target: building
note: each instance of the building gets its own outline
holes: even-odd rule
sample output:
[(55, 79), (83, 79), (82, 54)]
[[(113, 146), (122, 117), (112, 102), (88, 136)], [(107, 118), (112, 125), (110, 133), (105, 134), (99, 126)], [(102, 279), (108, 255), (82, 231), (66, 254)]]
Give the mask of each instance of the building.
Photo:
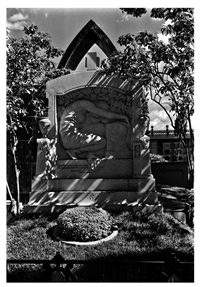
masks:
[[(154, 130), (152, 125), (151, 127), (151, 131), (148, 132), (148, 133), (150, 137), (150, 150), (151, 154), (156, 154), (161, 155), (163, 156), (165, 160), (172, 162), (186, 162), (187, 160), (187, 156), (186, 151), (183, 145), (178, 136), (175, 136), (173, 130), (169, 130), (168, 125), (167, 125), (165, 130)], [(189, 131), (186, 135), (187, 143), (189, 147), (190, 144), (190, 136)]]

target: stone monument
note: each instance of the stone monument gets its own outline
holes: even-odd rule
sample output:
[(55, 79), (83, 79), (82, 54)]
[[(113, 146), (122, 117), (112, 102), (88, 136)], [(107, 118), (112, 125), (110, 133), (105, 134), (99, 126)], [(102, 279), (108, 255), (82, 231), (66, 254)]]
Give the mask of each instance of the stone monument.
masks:
[[(32, 189), (29, 202), (24, 208), (24, 212), (59, 212), (73, 206), (93, 206), (102, 207), (109, 210), (126, 210), (133, 209), (137, 211), (145, 210), (158, 211), (163, 207), (159, 204), (155, 188), (155, 181), (151, 173), (151, 166), (149, 154), (149, 137), (145, 135), (148, 122), (146, 115), (141, 114), (141, 101), (144, 91), (137, 78), (134, 82), (125, 81), (115, 76), (106, 76), (96, 64), (98, 60), (95, 53), (89, 53), (86, 71), (81, 72), (73, 71), (69, 74), (49, 81), (46, 86), (46, 95), (48, 99), (48, 119), (40, 120), (40, 127), (43, 137), (37, 141), (38, 147), (35, 178), (32, 183)], [(103, 32), (94, 22), (90, 21), (74, 40), (74, 47), (68, 48), (61, 61), (61, 66), (68, 63), (68, 67), (76, 68), (78, 64), (74, 51), (77, 50), (77, 46), (88, 43), (93, 46), (92, 38), (109, 55), (113, 49), (111, 42)], [(81, 52), (78, 56), (79, 61), (83, 58)]]

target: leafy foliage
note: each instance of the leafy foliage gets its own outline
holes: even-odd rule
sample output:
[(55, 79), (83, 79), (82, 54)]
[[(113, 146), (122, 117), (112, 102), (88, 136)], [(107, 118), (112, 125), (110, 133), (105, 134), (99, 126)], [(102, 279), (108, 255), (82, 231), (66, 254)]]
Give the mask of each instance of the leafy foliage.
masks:
[[(193, 149), (194, 141), (193, 132), (191, 124), (191, 117), (194, 112), (194, 28), (193, 9), (189, 8), (156, 8), (151, 10), (151, 17), (166, 20), (165, 24), (161, 30), (161, 34), (168, 37), (168, 42), (166, 43), (160, 39), (157, 34), (154, 34), (148, 31), (141, 31), (136, 35), (130, 34), (124, 35), (119, 37), (118, 42), (125, 50), (114, 52), (107, 60), (107, 65), (103, 68), (107, 74), (116, 74), (122, 78), (130, 81), (135, 78), (139, 79), (141, 84), (145, 87), (146, 91), (150, 96), (152, 100), (159, 104), (164, 110), (168, 116), (175, 131), (175, 134), (179, 135), (185, 147), (188, 148), (186, 144), (186, 130), (189, 126), (191, 136), (192, 150), (190, 154), (189, 164), (192, 169), (193, 157)], [(135, 14), (135, 9), (125, 8), (126, 12), (135, 16), (141, 13)]]
[(150, 154), (150, 158), (152, 162), (168, 162), (162, 155), (156, 154)]
[(104, 210), (102, 209), (93, 208), (77, 207), (78, 208), (68, 209), (64, 212), (58, 217), (57, 224), (58, 224), (56, 229), (59, 235), (64, 239), (70, 241), (81, 241), (85, 242), (98, 240), (106, 237), (111, 234), (111, 230), (112, 220), (111, 216)]
[(58, 77), (69, 72), (69, 70), (63, 69), (57, 69), (53, 58), (61, 56), (63, 51), (53, 46), (49, 35), (39, 31), (37, 26), (32, 25), (29, 27), (25, 27), (24, 32), (25, 36), (18, 39), (9, 37), (9, 31), (7, 31), (7, 56), (6, 60), (7, 66), (7, 129), (11, 134), (16, 132), (17, 130), (22, 129), (28, 130), (26, 118), (27, 115), (35, 117), (45, 115), (44, 101), (38, 97), (44, 97), (45, 93), (45, 85), (48, 80)]
[[(53, 59), (62, 55), (63, 51), (53, 46), (50, 36), (46, 33), (40, 32), (37, 26), (33, 25), (24, 28), (24, 36), (18, 39), (9, 37), (9, 30), (7, 30), (7, 49), (6, 53), (7, 73), (6, 93), (7, 99), (7, 132), (9, 145), (13, 155), (16, 177), (18, 200), (19, 202), (19, 176), (22, 164), (27, 157), (32, 154), (31, 150), (33, 150), (32, 145), (37, 135), (38, 127), (36, 129), (37, 123), (37, 118), (46, 115), (45, 86), (47, 81), (70, 72), (66, 69), (57, 69)], [(24, 140), (28, 140), (26, 145)]]
[(125, 12), (130, 15), (130, 14), (134, 16), (135, 17), (140, 17), (148, 11), (144, 8), (120, 8), (124, 14)]

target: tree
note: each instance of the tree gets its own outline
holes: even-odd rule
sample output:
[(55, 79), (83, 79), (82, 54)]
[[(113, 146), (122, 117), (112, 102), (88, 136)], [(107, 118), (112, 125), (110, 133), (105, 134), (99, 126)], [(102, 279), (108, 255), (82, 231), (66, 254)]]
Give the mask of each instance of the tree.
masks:
[[(160, 39), (157, 34), (146, 31), (139, 32), (137, 35), (129, 34), (119, 37), (118, 42), (121, 46), (124, 46), (124, 50), (115, 52), (107, 59), (107, 64), (104, 70), (108, 74), (116, 74), (122, 78), (130, 81), (137, 77), (140, 81), (141, 85), (144, 85), (146, 92), (151, 98), (155, 102), (161, 106), (169, 118), (172, 126), (174, 128), (175, 134), (179, 136), (187, 152), (188, 158), (188, 164), (190, 171), (193, 171), (194, 155), (194, 137), (191, 122), (191, 117), (194, 112), (194, 29), (193, 8), (155, 8), (151, 10), (151, 17), (166, 20), (165, 24), (161, 29), (161, 34), (168, 37), (168, 42), (166, 43)], [(147, 9), (137, 8), (121, 8), (122, 12), (138, 17), (145, 13)], [(186, 133), (189, 127), (191, 142), (191, 149), (187, 146)]]
[[(69, 73), (69, 70), (65, 69), (57, 69), (53, 59), (63, 54), (63, 51), (53, 46), (50, 36), (46, 33), (39, 31), (37, 26), (33, 25), (24, 28), (24, 36), (18, 39), (16, 39), (9, 37), (9, 31), (7, 30), (7, 82), (6, 90), (7, 100), (7, 136), (9, 141), (14, 163), (16, 180), (17, 200), (17, 212), (19, 213), (20, 190), (19, 179), (20, 172), (23, 161), (28, 155), (23, 153), (24, 145), (21, 145), (20, 141), (24, 139), (29, 139), (29, 145), (27, 148), (30, 155), (31, 152), (30, 145), (34, 140), (35, 133), (33, 126), (37, 121), (37, 117), (44, 116), (46, 111), (45, 106), (45, 83), (49, 80), (60, 76)], [(35, 122), (31, 122), (27, 119), (31, 117)]]
[(135, 17), (140, 17), (148, 11), (144, 8), (119, 8), (121, 9), (123, 13), (128, 13), (126, 14), (133, 15)]

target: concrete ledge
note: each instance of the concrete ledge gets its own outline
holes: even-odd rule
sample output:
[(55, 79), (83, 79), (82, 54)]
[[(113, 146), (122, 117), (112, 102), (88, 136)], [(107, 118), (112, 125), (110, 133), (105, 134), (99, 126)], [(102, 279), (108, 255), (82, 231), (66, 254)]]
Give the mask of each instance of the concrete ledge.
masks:
[(109, 191), (134, 191), (138, 191), (144, 192), (152, 190), (154, 186), (154, 181), (155, 181), (153, 177), (137, 177), (133, 178), (128, 178), (120, 179), (122, 178), (117, 179), (113, 178), (106, 178), (84, 179), (63, 179), (61, 178), (49, 179), (47, 184), (48, 186), (48, 191), (83, 191), (100, 191), (104, 190)]
[[(113, 212), (131, 211), (134, 213), (141, 212), (154, 213), (163, 212), (163, 206), (159, 203), (155, 205), (151, 205), (145, 204), (146, 205), (138, 204), (135, 205), (131, 204), (125, 204), (107, 205), (101, 206), (103, 209)], [(69, 205), (58, 204), (52, 205), (54, 204), (49, 204), (47, 205), (25, 205), (24, 208), (24, 213), (26, 214), (30, 214), (34, 213), (38, 214), (45, 213), (59, 213), (64, 212), (67, 208), (71, 208), (79, 206), (85, 206), (83, 205), (67, 204)], [(93, 206), (100, 207), (100, 206), (94, 205), (90, 205)]]
[(80, 191), (55, 191), (40, 193), (32, 193), (28, 205), (53, 205), (57, 204), (68, 205), (82, 205), (86, 206), (90, 205), (94, 205), (94, 204), (102, 206), (107, 205), (126, 205), (130, 204), (134, 205), (139, 204), (151, 204), (156, 205), (158, 202), (157, 192), (138, 192), (122, 190), (114, 191), (104, 191), (106, 190), (98, 191), (84, 191), (78, 190)]
[(54, 238), (62, 242), (63, 243), (70, 245), (87, 246), (91, 246), (101, 244), (101, 243), (109, 241), (113, 239), (117, 236), (118, 232), (118, 230), (114, 230), (112, 233), (112, 234), (105, 238), (99, 240), (87, 242), (68, 241), (63, 240), (62, 238), (57, 235), (56, 229), (54, 229), (53, 234)]

